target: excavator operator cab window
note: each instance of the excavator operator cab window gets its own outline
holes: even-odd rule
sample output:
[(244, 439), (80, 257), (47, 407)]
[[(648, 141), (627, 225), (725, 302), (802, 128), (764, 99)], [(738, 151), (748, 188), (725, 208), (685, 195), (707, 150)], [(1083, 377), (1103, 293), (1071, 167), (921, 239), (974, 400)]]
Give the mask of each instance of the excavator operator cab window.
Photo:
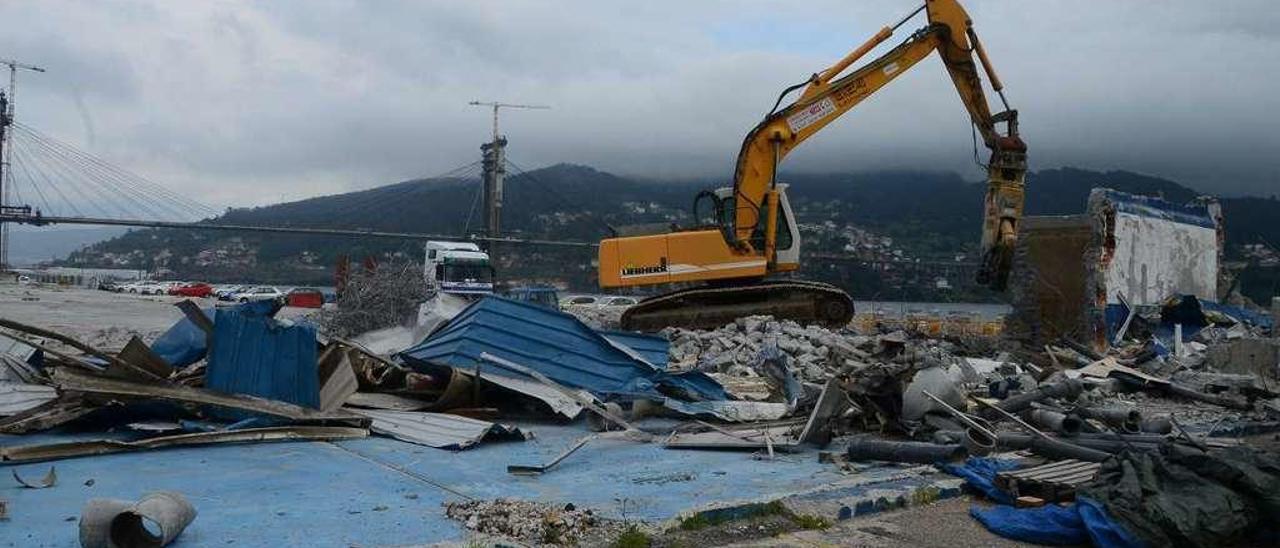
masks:
[[(789, 250), (794, 242), (789, 215), (789, 207), (785, 207), (783, 202), (779, 202), (775, 250), (779, 251)], [(765, 238), (766, 222), (764, 221), (766, 214), (765, 208), (761, 207), (759, 215), (760, 221), (756, 223), (751, 236), (751, 244), (755, 249), (763, 250), (765, 246)]]

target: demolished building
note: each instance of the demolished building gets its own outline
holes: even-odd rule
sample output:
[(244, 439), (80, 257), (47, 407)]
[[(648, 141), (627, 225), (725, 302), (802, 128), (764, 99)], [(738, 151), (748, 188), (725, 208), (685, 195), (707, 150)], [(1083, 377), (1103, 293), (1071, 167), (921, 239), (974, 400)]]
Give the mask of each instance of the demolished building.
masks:
[(1218, 203), (1209, 197), (1187, 204), (1177, 204), (1158, 198), (1133, 195), (1099, 187), (1091, 192), (1085, 214), (1062, 216), (1031, 216), (1023, 220), (1011, 283), (1014, 309), (1006, 321), (1006, 329), (1017, 337), (1037, 344), (1065, 337), (1100, 350), (1107, 348), (1133, 307), (1157, 306), (1172, 295), (1191, 295), (1203, 302), (1218, 302), (1223, 238), (1222, 215)]

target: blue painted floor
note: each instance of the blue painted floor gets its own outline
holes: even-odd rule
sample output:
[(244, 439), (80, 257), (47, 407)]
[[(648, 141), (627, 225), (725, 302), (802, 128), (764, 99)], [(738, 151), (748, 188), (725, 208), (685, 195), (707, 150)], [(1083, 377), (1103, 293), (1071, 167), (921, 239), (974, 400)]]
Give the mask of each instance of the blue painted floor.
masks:
[[(9, 501), (9, 521), (0, 521), (0, 546), (77, 546), (79, 509), (87, 499), (98, 497), (133, 499), (156, 489), (183, 492), (196, 507), (199, 516), (172, 546), (295, 546), (402, 545), (466, 539), (465, 529), (445, 517), (442, 502), (466, 496), (483, 499), (506, 497), (571, 503), (612, 516), (638, 520), (665, 520), (690, 509), (716, 504), (775, 498), (855, 480), (861, 482), (894, 475), (894, 468), (874, 469), (855, 477), (839, 474), (832, 465), (817, 463), (816, 451), (781, 456), (775, 461), (754, 460), (748, 453), (666, 450), (657, 445), (610, 439), (593, 441), (543, 477), (515, 477), (506, 473), (507, 464), (538, 464), (548, 461), (587, 431), (581, 422), (569, 425), (519, 424), (538, 438), (524, 442), (487, 443), (468, 451), (450, 452), (379, 437), (341, 442), (293, 442), (200, 447), (90, 457), (11, 467), (27, 478), (40, 478), (53, 464), (60, 480), (53, 489), (21, 489), (6, 470), (0, 471), (0, 498)], [(45, 436), (0, 436), (0, 445), (28, 444), (68, 438)]]

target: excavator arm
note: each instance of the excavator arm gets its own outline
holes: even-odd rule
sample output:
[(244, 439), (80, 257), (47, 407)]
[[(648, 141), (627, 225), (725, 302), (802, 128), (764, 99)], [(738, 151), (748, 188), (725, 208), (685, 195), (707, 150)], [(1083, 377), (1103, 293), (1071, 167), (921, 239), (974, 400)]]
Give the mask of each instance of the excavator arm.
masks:
[[(783, 159), (793, 149), (937, 50), (973, 123), (990, 153), (981, 245), (983, 260), (978, 282), (1003, 290), (1006, 283), (1019, 221), (1022, 214), (1026, 148), (1017, 133), (1017, 113), (1004, 103), (1003, 86), (995, 73), (964, 9), (954, 0), (928, 0), (925, 4), (891, 28), (887, 27), (837, 63), (807, 80), (799, 100), (771, 113), (746, 136), (736, 164), (733, 189), (732, 211), (721, 231), (730, 245), (739, 251), (773, 257), (778, 217), (777, 169)], [(893, 35), (895, 30), (921, 11), (927, 12), (929, 24), (880, 57), (840, 77), (848, 67)], [(993, 116), (984, 92), (979, 63), (1006, 108)], [(1002, 134), (996, 126), (1005, 122), (1007, 130)], [(757, 249), (762, 231), (765, 249)]]

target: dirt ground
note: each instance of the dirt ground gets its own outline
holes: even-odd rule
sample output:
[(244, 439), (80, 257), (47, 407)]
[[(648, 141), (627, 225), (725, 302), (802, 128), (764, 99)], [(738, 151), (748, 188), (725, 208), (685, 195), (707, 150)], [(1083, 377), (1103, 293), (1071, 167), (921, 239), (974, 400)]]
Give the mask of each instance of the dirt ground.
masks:
[[(7, 282), (0, 284), (0, 317), (66, 334), (93, 346), (105, 349), (122, 348), (132, 335), (139, 335), (145, 342), (151, 342), (184, 316), (173, 304), (188, 298), (115, 293), (88, 289), (45, 285), (23, 285)], [(314, 309), (299, 309), (286, 307), (276, 317), (287, 318), (309, 313)], [(193, 299), (203, 307), (215, 305), (216, 301), (212, 299)]]

